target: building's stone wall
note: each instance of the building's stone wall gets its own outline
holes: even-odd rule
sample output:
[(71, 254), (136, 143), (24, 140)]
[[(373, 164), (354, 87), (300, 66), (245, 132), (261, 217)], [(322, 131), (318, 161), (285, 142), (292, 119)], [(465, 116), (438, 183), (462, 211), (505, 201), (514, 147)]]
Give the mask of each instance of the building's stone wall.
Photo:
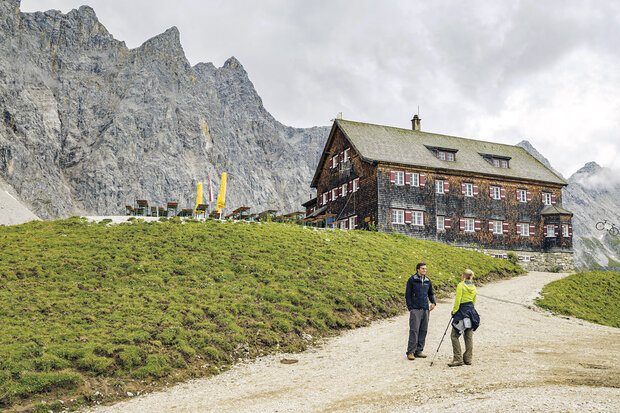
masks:
[(491, 249), (468, 247), (461, 247), (461, 248), (478, 252), (491, 256), (504, 259), (508, 259), (508, 253), (514, 253), (518, 258), (518, 262), (525, 271), (540, 271), (563, 272), (570, 272), (575, 270), (573, 252), (550, 252), (528, 251), (513, 251), (498, 249)]
[[(378, 210), (378, 229), (382, 232), (398, 232), (412, 237), (426, 239), (458, 246), (482, 245), (486, 248), (530, 250), (543, 252), (553, 250), (572, 251), (572, 237), (566, 236), (560, 230), (557, 237), (544, 237), (543, 223), (555, 223), (555, 217), (543, 218), (540, 213), (543, 208), (542, 193), (547, 192), (554, 194), (556, 205), (561, 205), (562, 187), (558, 185), (529, 182), (470, 174), (456, 174), (452, 172), (432, 170), (407, 166), (389, 165), (380, 164), (377, 168)], [(392, 209), (400, 209), (424, 212), (424, 226), (392, 223)], [(424, 174), (425, 186), (398, 185), (389, 182), (392, 171), (410, 172)], [(460, 230), (460, 218), (471, 218), (479, 222), (479, 230), (472, 232)], [(506, 224), (506, 231), (495, 235), (489, 228), (489, 221), (501, 221)], [(451, 227), (444, 230), (437, 230), (437, 216), (442, 216), (451, 219)], [(520, 235), (517, 231), (517, 223), (531, 224), (532, 232), (527, 236)], [(477, 193), (473, 196), (467, 196), (462, 193), (463, 185), (467, 183), (475, 186)], [(519, 188), (528, 191), (531, 198), (526, 202), (519, 202), (516, 195)], [(490, 186), (501, 187), (502, 199), (493, 199), (490, 195)], [(434, 183), (438, 180), (445, 181), (447, 193), (436, 193)], [(561, 221), (557, 218), (557, 224), (570, 223), (570, 216), (563, 216)]]
[[(326, 161), (319, 166), (321, 169), (317, 179), (317, 198), (315, 209), (322, 207), (322, 194), (328, 191), (359, 178), (359, 189), (353, 193), (349, 187), (346, 195), (329, 201), (326, 213), (336, 215), (331, 220), (335, 222), (357, 215), (357, 229), (361, 229), (376, 225), (377, 219), (377, 210), (376, 206), (377, 192), (376, 166), (362, 160), (340, 129), (336, 129), (327, 144), (325, 151), (327, 155)], [(350, 149), (350, 160), (344, 163), (340, 162), (338, 168), (331, 168), (331, 159), (334, 155), (339, 154), (346, 149)]]

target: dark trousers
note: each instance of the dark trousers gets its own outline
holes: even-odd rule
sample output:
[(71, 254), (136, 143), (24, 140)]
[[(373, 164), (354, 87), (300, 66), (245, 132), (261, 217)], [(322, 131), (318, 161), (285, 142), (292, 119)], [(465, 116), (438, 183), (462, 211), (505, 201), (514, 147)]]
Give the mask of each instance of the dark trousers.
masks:
[(465, 348), (465, 352), (461, 355), (461, 346), (459, 340), (460, 335), (459, 335), (457, 330), (453, 327), (451, 334), (451, 338), (453, 349), (453, 361), (460, 362), (465, 361), (463, 362), (471, 363), (473, 354), (473, 328), (466, 328), (462, 334), (464, 338)]
[(422, 353), (425, 343), (425, 339), (427, 334), (427, 330), (429, 319), (429, 315), (430, 311), (427, 309), (414, 309), (410, 311), (409, 325), (410, 329), (407, 350), (407, 354), (417, 354)]

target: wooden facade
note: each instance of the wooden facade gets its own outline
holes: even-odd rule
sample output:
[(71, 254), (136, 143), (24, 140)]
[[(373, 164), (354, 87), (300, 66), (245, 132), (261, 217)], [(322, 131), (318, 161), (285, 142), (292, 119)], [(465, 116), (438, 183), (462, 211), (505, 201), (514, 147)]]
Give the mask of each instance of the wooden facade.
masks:
[[(572, 214), (562, 208), (562, 188), (567, 184), (519, 147), (423, 133), (419, 130), (413, 131), (336, 120), (333, 126), (312, 183), (317, 192), (316, 198), (304, 204), (307, 216), (317, 212), (335, 215), (329, 226), (345, 229), (375, 229), (381, 232), (397, 232), (412, 237), (436, 241), (464, 247), (479, 247), (501, 250), (547, 252), (572, 252)], [(420, 146), (410, 151), (411, 162), (402, 162), (398, 147), (391, 149), (386, 145), (404, 145)], [(383, 153), (373, 152), (372, 139), (383, 147)], [(386, 154), (393, 153), (394, 161), (388, 160)], [(496, 154), (486, 159), (489, 150)], [(479, 172), (475, 167), (477, 161), (481, 165)], [(434, 139), (440, 142), (435, 146)]]

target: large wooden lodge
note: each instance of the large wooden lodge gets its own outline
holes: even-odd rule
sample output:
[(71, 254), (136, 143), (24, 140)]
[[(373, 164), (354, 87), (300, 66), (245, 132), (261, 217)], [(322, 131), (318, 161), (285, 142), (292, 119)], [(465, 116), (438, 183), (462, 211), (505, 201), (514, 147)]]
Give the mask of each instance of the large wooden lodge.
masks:
[(344, 229), (376, 229), (381, 232), (397, 232), (412, 237), (442, 242), (461, 247), (482, 250), (488, 254), (506, 258), (508, 252), (514, 251), (525, 268), (549, 270), (573, 268), (571, 213), (562, 208), (562, 188), (568, 184), (521, 147), (424, 132), (420, 131), (420, 119), (415, 115), (411, 130), (339, 119), (335, 120), (311, 184), (317, 190), (317, 197), (303, 204), (308, 218), (322, 220), (324, 225)]

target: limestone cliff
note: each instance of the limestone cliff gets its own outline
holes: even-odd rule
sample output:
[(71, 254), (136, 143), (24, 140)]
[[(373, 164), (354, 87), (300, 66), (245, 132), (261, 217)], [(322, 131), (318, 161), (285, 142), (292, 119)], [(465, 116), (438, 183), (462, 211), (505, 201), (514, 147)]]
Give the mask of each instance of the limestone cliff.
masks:
[(255, 213), (268, 208), (287, 212), (301, 209), (301, 203), (310, 198), (310, 182), (329, 129), (325, 127), (298, 129), (284, 126), (269, 115), (241, 63), (232, 57), (219, 69), (209, 62), (190, 66), (181, 45), (179, 31), (174, 27), (133, 49), (115, 39), (98, 20), (93, 9), (83, 6), (66, 14), (56, 11), (21, 13), (19, 0), (3, 0), (0, 4), (0, 110), (0, 175), (35, 213), (45, 219), (77, 214), (119, 214), (137, 198), (146, 198), (153, 204), (163, 205), (167, 201), (178, 201), (183, 206), (194, 207), (196, 185), (210, 174), (217, 194), (221, 172), (228, 172), (227, 210), (247, 204)]

